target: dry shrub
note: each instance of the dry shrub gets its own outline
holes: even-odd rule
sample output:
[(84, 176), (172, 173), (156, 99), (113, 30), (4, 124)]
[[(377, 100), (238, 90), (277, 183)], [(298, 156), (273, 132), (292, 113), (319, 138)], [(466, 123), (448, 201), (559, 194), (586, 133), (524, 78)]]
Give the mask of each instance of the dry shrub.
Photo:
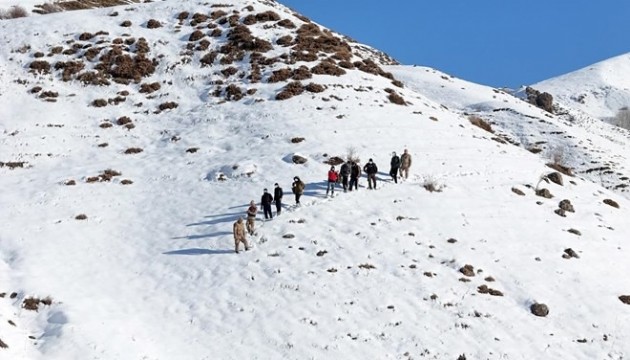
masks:
[(276, 44), (280, 45), (281, 46), (289, 46), (291, 45), (293, 41), (293, 37), (289, 35), (286, 35), (281, 37), (276, 40)]
[(291, 139), (291, 143), (295, 143), (293, 144), (299, 143), (305, 140), (305, 138), (303, 137), (295, 137)]
[(84, 69), (85, 65), (82, 61), (70, 61), (66, 62), (57, 62), (54, 66), (55, 70), (63, 69), (62, 76), (62, 81), (68, 81), (72, 80), (73, 76), (79, 72)]
[(471, 124), (491, 133), (495, 133), (494, 132), (490, 124), (481, 118), (481, 117), (473, 115), (470, 115), (468, 118)]
[(111, 104), (117, 105), (121, 103), (126, 101), (126, 98), (121, 96), (116, 96), (118, 97), (108, 99), (108, 103)]
[(198, 30), (195, 30), (189, 37), (189, 41), (197, 41), (203, 38), (205, 35), (202, 31)]
[(133, 184), (133, 181), (128, 179), (125, 179), (121, 180), (120, 184), (124, 185), (128, 185)]
[(104, 74), (100, 72), (96, 71), (89, 72), (84, 72), (79, 75), (75, 78), (84, 84), (87, 85), (105, 86), (111, 83), (106, 79)]
[(292, 29), (296, 28), (296, 26), (291, 20), (287, 19), (280, 20), (282, 21), (277, 22), (277, 25), (285, 28)]
[(276, 13), (272, 11), (264, 11), (266, 12), (259, 13), (255, 15), (256, 19), (258, 22), (277, 21), (281, 19), (279, 15)]
[(42, 74), (48, 74), (50, 73), (51, 65), (47, 61), (43, 60), (35, 60), (29, 65), (30, 71)]
[(128, 124), (132, 122), (132, 119), (126, 116), (122, 116), (117, 119), (116, 123), (120, 126)]
[(108, 105), (107, 100), (103, 99), (96, 99), (92, 101), (91, 105), (95, 107), (104, 107)]
[(292, 70), (289, 68), (284, 68), (282, 69), (276, 70), (272, 72), (271, 77), (270, 75), (267, 81), (267, 82), (271, 83), (275, 83), (283, 81), (287, 81), (293, 74)]
[(189, 12), (186, 11), (182, 11), (184, 12), (180, 12), (177, 16), (176, 19), (180, 21), (181, 22), (189, 17)]
[(88, 61), (92, 61), (94, 59), (98, 56), (102, 49), (101, 47), (93, 47), (86, 50), (83, 55)]
[(34, 5), (34, 7), (38, 8), (33, 10), (34, 13), (43, 14), (41, 15), (55, 13), (63, 11), (63, 8), (57, 4), (56, 4), (48, 2), (41, 5)]
[(218, 55), (218, 52), (214, 51), (212, 51), (204, 55), (200, 60), (201, 65), (202, 63), (202, 67), (209, 66), (211, 66), (215, 61)]
[(293, 70), (292, 79), (298, 81), (304, 80), (312, 78), (312, 74), (308, 68), (309, 67), (307, 67), (303, 65), (298, 68)]
[(292, 51), (291, 54), (291, 61), (294, 62), (302, 61), (305, 62), (313, 62), (318, 60), (319, 58), (315, 52), (305, 51)]
[(192, 148), (188, 148), (186, 151), (186, 153), (195, 153), (200, 149), (197, 147), (190, 147)]
[(406, 104), (405, 100), (392, 89), (390, 88), (385, 88), (384, 91), (389, 94), (388, 97), (389, 101), (395, 104), (402, 105), (406, 105)]
[(24, 8), (20, 6), (14, 5), (9, 8), (9, 10), (4, 11), (0, 10), (0, 19), (13, 19), (27, 17), (28, 13)]
[(132, 147), (127, 149), (124, 152), (124, 154), (135, 154), (143, 152), (143, 150), (142, 148)]
[(122, 22), (121, 22), (120, 26), (123, 27), (128, 27), (132, 26), (132, 22), (130, 20), (126, 20)]
[(252, 25), (256, 23), (257, 22), (256, 17), (256, 16), (252, 14), (248, 14), (250, 15), (245, 16), (243, 20), (243, 24), (246, 25)]
[(45, 54), (41, 52), (37, 52), (33, 54), (33, 57), (36, 58), (41, 58), (45, 56)]
[(159, 21), (154, 19), (150, 19), (147, 23), (147, 25), (146, 25), (148, 29), (153, 29), (162, 27), (162, 25)]
[(244, 95), (242, 89), (238, 87), (238, 86), (234, 84), (231, 84), (227, 86), (226, 90), (226, 94), (225, 96), (226, 100), (231, 101), (237, 101), (243, 98)]
[(210, 36), (214, 37), (218, 37), (222, 36), (222, 32), (223, 33), (221, 29), (219, 29), (217, 28), (213, 30), (210, 34)]
[(209, 47), (211, 43), (206, 39), (202, 39), (198, 44), (196, 48), (194, 49), (197, 51), (206, 51)]
[(293, 81), (295, 82), (291, 82), (284, 87), (283, 90), (276, 95), (276, 100), (285, 100), (290, 98), (301, 94), (304, 92), (304, 88), (300, 81)]
[(85, 220), (87, 219), (87, 215), (83, 214), (80, 214), (74, 217), (76, 218), (74, 219), (79, 220)]
[(162, 111), (169, 109), (173, 109), (178, 107), (178, 103), (174, 102), (170, 101), (172, 102), (166, 102), (159, 105), (159, 110)]
[(227, 15), (227, 14), (225, 11), (221, 10), (215, 10), (217, 11), (213, 11), (210, 15), (210, 17), (212, 20), (216, 20)]
[(86, 41), (91, 39), (95, 37), (95, 35), (89, 32), (85, 32), (81, 34), (80, 34), (78, 38), (81, 41)]
[(226, 77), (232, 76), (238, 72), (238, 69), (234, 67), (227, 67), (220, 71)]
[(0, 168), (5, 166), (12, 170), (16, 168), (24, 168), (24, 165), (27, 163), (25, 162), (0, 162)]
[(42, 87), (38, 86), (33, 87), (30, 91), (30, 93), (34, 93), (33, 94), (40, 92), (42, 89)]
[(238, 49), (242, 50), (251, 51), (255, 51), (263, 53), (272, 50), (273, 46), (268, 41), (257, 38), (252, 36), (251, 32), (248, 27), (240, 24), (238, 24), (232, 28), (227, 38), (231, 46)]
[(101, 143), (97, 145), (99, 148), (104, 148), (108, 146), (110, 144), (106, 143)]
[(197, 24), (206, 22), (210, 18), (208, 15), (201, 13), (196, 13), (192, 16), (192, 20), (191, 24), (192, 26), (197, 25)]
[(63, 47), (59, 46), (55, 46), (57, 47), (54, 47), (50, 49), (52, 55), (53, 54), (59, 54), (63, 51)]
[(353, 70), (351, 69), (355, 69), (355, 65), (352, 62), (348, 61), (342, 61), (338, 62), (338, 65), (343, 68)]
[(620, 207), (618, 203), (615, 201), (611, 199), (606, 199), (602, 202), (610, 206), (615, 208), (619, 208)]
[(308, 83), (310, 84), (306, 85), (305, 90), (312, 93), (320, 93), (324, 91), (325, 89), (325, 87), (319, 84), (315, 83)]
[(397, 80), (393, 80), (392, 83), (395, 86), (402, 88), (404, 88), (404, 84), (401, 81)]
[(311, 68), (311, 71), (313, 74), (324, 75), (340, 76), (346, 74), (345, 70), (339, 67), (335, 63), (326, 60), (321, 62), (317, 65)]

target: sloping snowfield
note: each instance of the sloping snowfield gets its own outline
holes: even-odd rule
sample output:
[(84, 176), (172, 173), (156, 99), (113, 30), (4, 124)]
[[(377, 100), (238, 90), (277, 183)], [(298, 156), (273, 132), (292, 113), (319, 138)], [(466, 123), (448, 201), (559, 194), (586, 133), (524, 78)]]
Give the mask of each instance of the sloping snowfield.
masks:
[[(307, 20), (274, 2), (237, 0), (226, 4), (172, 1), (0, 21), (0, 188), (0, 325), (0, 359), (625, 359), (630, 352), (630, 306), (621, 301), (629, 293), (629, 202), (625, 188), (606, 189), (583, 162), (616, 160), (618, 173), (627, 167), (628, 141), (623, 132), (612, 135), (607, 125), (588, 128), (542, 111), (502, 91), (455, 79), (431, 69), (389, 65), (386, 57), (374, 50), (352, 42), (352, 62), (372, 59), (405, 87), (394, 86), (390, 77), (347, 67), (344, 76), (317, 74), (301, 82), (324, 86), (324, 92), (306, 92), (285, 100), (274, 100), (290, 80), (269, 82), (274, 70), (317, 65), (315, 61), (276, 62), (261, 68), (261, 82), (251, 80), (250, 53), (229, 64), (222, 54), (210, 66), (201, 66), (205, 51), (186, 49), (195, 28), (223, 30), (222, 35), (209, 38), (210, 49), (227, 44), (235, 25), (220, 20), (232, 16), (241, 24), (247, 15), (271, 11), (297, 25), (292, 29), (261, 18), (248, 26), (253, 36), (275, 45), (264, 56), (282, 56), (278, 38), (296, 35)], [(83, 51), (134, 37), (130, 52), (145, 37), (156, 70), (136, 82), (85, 85), (75, 78), (65, 81), (57, 62), (84, 59)], [(353, 152), (363, 164), (371, 157), (379, 167), (377, 190), (368, 190), (362, 176), (359, 190), (325, 197), (327, 162), (333, 156), (344, 158)], [(251, 250), (235, 254), (231, 225), (277, 181), (285, 191), (283, 213), (266, 222), (259, 214)], [(388, 175), (391, 153), (408, 149), (413, 158), (410, 178), (395, 184)], [(562, 175), (562, 185), (540, 179), (555, 171), (546, 165), (562, 148), (562, 163), (576, 170), (576, 176)], [(294, 175), (307, 183), (301, 206), (295, 206), (290, 189)], [(257, 90), (237, 101), (225, 101), (228, 84)], [(208, 15), (219, 9), (227, 13), (209, 22), (188, 25), (195, 12)], [(495, 134), (472, 125), (468, 115), (478, 115), (492, 124)], [(28, 72), (37, 59), (51, 63), (50, 74)], [(535, 316), (529, 309), (536, 302), (548, 306), (548, 316)], [(562, 200), (568, 200), (575, 212), (556, 213)], [(162, 84), (154, 93), (140, 92), (141, 84)], [(35, 311), (25, 308), (25, 299), (42, 299)], [(393, 104), (388, 98), (392, 92), (404, 98), (406, 105)], [(127, 115), (135, 126), (129, 130), (117, 121)], [(293, 164), (295, 153), (308, 159), (304, 165)], [(86, 70), (94, 69), (98, 58), (86, 62)], [(94, 107), (95, 99), (106, 99), (107, 106)], [(166, 102), (176, 102), (175, 108), (158, 110)], [(545, 187), (553, 198), (535, 195)], [(82, 33), (103, 34), (80, 41)], [(147, 28), (152, 18), (163, 26)], [(235, 74), (220, 72), (234, 66)]]

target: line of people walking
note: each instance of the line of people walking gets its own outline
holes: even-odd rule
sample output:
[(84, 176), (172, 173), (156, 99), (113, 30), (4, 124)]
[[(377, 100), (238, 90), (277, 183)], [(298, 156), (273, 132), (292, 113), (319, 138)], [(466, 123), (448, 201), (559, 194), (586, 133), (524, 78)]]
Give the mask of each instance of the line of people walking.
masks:
[[(368, 182), (368, 190), (376, 189), (376, 175), (378, 172), (378, 167), (371, 157), (362, 169), (358, 162), (350, 159), (341, 165), (339, 172), (336, 171), (334, 165), (328, 170), (326, 197), (330, 196), (334, 196), (336, 186), (340, 181), (344, 192), (358, 190), (359, 180), (363, 170), (366, 174)], [(250, 249), (247, 239), (246, 231), (251, 237), (255, 232), (255, 221), (258, 209), (254, 200), (251, 200), (246, 213), (246, 224), (243, 224), (243, 220), (240, 216), (233, 226), (233, 232), (235, 244), (235, 252), (239, 254), (239, 246), (242, 242), (246, 251)], [(275, 202), (276, 210), (276, 216), (281, 215), (282, 205), (282, 201), (284, 194), (283, 189), (275, 182), (273, 195), (265, 188), (260, 202), (266, 220), (273, 220), (272, 205)], [(394, 151), (390, 162), (390, 170), (389, 174), (394, 182), (398, 184), (398, 176), (407, 180), (412, 161), (411, 156), (405, 148), (400, 158)], [(304, 192), (306, 185), (298, 176), (294, 176), (291, 188), (294, 195), (296, 205), (300, 205), (300, 199)]]

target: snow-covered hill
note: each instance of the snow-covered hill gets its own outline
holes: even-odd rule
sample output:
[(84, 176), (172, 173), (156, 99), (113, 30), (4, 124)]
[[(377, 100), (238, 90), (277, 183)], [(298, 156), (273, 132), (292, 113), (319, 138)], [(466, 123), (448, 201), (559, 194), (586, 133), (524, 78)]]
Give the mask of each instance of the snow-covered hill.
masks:
[(532, 85), (537, 89), (551, 93), (558, 102), (565, 106), (579, 110), (593, 117), (601, 119), (614, 118), (620, 109), (630, 107), (630, 53), (605, 60), (582, 69)]
[[(0, 318), (0, 359), (327, 359), (335, 358), (526, 359), (538, 358), (623, 359), (630, 351), (628, 298), (628, 195), (626, 184), (628, 137), (606, 126), (549, 114), (500, 90), (470, 83), (428, 68), (399, 66), (387, 55), (339, 35), (272, 1), (192, 2), (168, 1), (0, 21), (0, 186), (5, 190), (0, 200)], [(233, 254), (232, 223), (244, 214), (247, 204), (278, 182), (285, 190), (285, 210), (271, 221), (258, 220), (250, 251)], [(380, 166), (378, 190), (368, 190), (362, 177), (360, 190), (325, 197), (327, 161), (352, 154)], [(395, 185), (387, 174), (391, 152), (408, 148), (414, 158), (410, 178)], [(301, 207), (295, 207), (289, 187), (295, 175), (308, 183)], [(548, 181), (553, 170), (547, 163), (576, 174), (561, 175), (562, 185)], [(614, 181), (603, 180), (601, 167), (614, 163)], [(531, 306), (540, 303), (549, 307), (548, 316), (534, 316)], [(308, 159), (304, 165), (293, 164), (294, 154)], [(490, 124), (492, 133), (472, 124)]]

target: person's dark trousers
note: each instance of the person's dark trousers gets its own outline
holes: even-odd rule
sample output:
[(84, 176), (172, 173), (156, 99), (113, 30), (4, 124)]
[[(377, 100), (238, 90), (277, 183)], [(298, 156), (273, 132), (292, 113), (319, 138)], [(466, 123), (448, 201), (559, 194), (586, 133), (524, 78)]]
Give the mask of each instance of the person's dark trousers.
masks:
[(346, 192), (348, 188), (348, 176), (346, 175), (344, 176), (342, 176), (342, 184), (344, 192)]
[(275, 214), (279, 215), (281, 212), (281, 207), (282, 205), (281, 200), (276, 200), (275, 202), (277, 213)]
[(271, 206), (270, 202), (269, 204), (263, 204), (263, 207), (265, 219), (272, 218), (273, 218), (272, 213)]
[(397, 178), (399, 169), (397, 168), (392, 168), (390, 172), (390, 175), (395, 182), (396, 184), (397, 182)]
[(295, 198), (296, 204), (300, 204), (300, 198), (302, 194), (295, 194)]
[(358, 178), (356, 177), (351, 177), (349, 185), (349, 189), (351, 192), (354, 185), (355, 190), (358, 190)]
[(376, 189), (376, 174), (369, 174), (368, 177), (368, 184), (369, 189)]

